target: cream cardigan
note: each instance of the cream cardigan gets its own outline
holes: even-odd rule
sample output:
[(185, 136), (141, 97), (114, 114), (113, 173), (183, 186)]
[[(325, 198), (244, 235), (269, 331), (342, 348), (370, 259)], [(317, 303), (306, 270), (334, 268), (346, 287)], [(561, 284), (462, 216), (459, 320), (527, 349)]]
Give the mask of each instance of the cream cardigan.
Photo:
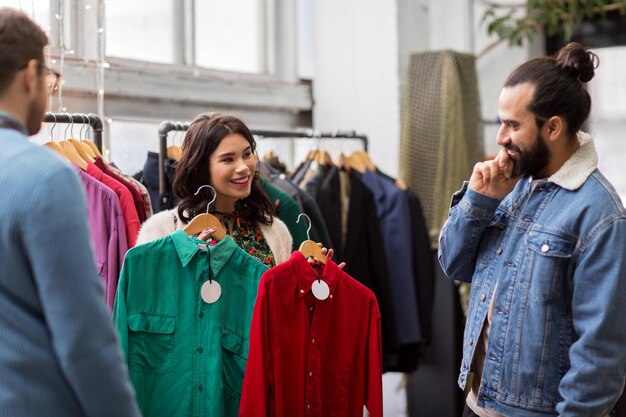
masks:
[[(166, 236), (177, 230), (182, 230), (185, 225), (178, 216), (177, 208), (163, 211), (156, 214), (149, 218), (141, 227), (137, 240), (137, 245), (152, 241)], [(287, 260), (291, 256), (292, 242), (292, 237), (286, 225), (279, 218), (275, 217), (271, 226), (260, 224), (260, 228), (274, 256), (277, 265)]]

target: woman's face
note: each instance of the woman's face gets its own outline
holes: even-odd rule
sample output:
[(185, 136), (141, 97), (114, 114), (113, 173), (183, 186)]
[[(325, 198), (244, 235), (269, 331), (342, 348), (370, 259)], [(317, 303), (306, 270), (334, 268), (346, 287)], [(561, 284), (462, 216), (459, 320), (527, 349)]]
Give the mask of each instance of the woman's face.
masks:
[(241, 134), (235, 133), (224, 137), (209, 159), (210, 175), (210, 179), (211, 185), (215, 188), (217, 196), (215, 206), (218, 211), (231, 212), (234, 208), (234, 203), (238, 200), (248, 197), (251, 191), (251, 185), (255, 173), (257, 161), (250, 144)]

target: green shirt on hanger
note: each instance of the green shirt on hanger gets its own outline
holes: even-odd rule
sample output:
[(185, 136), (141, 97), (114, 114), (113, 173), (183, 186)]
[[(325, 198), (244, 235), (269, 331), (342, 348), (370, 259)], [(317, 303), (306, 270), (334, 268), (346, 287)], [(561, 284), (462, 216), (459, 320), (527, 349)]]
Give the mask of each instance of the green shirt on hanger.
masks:
[[(213, 245), (189, 236), (183, 231), (179, 230), (166, 237), (133, 248), (127, 253), (122, 269), (113, 313), (113, 317), (127, 361), (138, 402), (144, 417), (237, 416), (242, 383), (248, 353), (250, 324), (260, 278), (268, 268), (237, 246), (229, 236)], [(209, 278), (209, 261), (211, 268), (211, 278), (221, 285), (221, 296), (212, 304), (205, 303), (201, 296), (201, 287)]]

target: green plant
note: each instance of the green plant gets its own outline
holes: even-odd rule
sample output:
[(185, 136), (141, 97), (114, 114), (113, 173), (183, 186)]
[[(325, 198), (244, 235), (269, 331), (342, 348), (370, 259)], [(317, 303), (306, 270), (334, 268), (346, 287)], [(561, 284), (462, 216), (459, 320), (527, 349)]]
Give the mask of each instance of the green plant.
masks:
[(512, 46), (521, 46), (526, 40), (530, 41), (539, 30), (544, 29), (549, 36), (562, 35), (567, 41), (571, 38), (575, 25), (583, 20), (596, 17), (605, 18), (608, 12), (616, 11), (623, 15), (626, 14), (626, 0), (529, 0), (524, 3), (514, 4), (508, 4), (491, 1), (483, 1), (488, 7), (482, 17), (482, 24), (486, 24), (488, 35), (495, 35), (498, 39), (477, 55), (481, 56), (500, 43), (506, 41)]

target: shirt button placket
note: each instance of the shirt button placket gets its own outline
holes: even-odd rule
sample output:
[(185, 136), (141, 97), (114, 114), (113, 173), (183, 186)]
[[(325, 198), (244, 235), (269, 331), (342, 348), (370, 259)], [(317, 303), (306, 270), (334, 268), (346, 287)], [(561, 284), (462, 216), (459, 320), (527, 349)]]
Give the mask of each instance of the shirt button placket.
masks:
[[(306, 383), (307, 388), (306, 391), (306, 397), (305, 401), (306, 405), (306, 409), (305, 414), (310, 416), (315, 414), (314, 409), (315, 403), (319, 395), (319, 374), (317, 370), (320, 360), (319, 356), (320, 354), (318, 345), (320, 340), (316, 340), (316, 322), (314, 320), (311, 332), (310, 346), (307, 361), (307, 373), (308, 377)], [(317, 374), (314, 376), (314, 371)]]

